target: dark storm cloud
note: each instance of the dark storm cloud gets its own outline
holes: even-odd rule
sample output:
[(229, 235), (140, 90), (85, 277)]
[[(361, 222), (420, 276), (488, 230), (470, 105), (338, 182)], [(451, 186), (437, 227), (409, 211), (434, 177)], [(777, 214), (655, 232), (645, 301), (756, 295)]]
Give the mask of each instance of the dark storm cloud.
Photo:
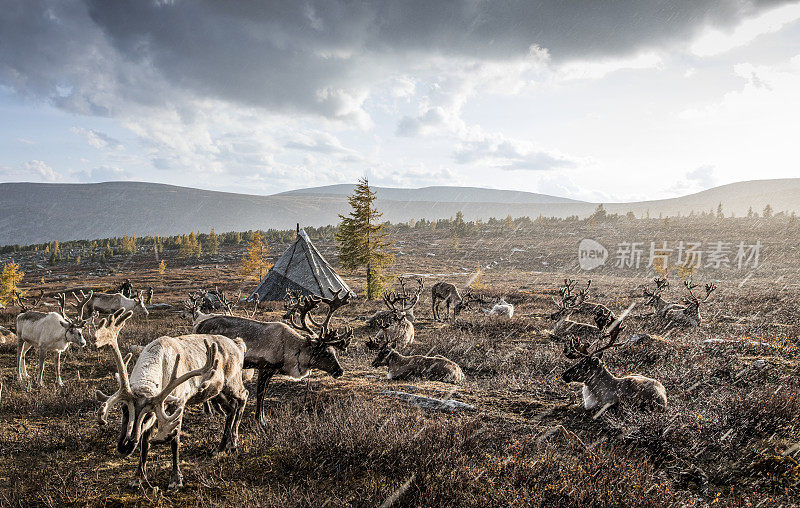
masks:
[(309, 113), (356, 122), (369, 85), (391, 73), (415, 67), (431, 55), (467, 59), (507, 60), (525, 58), (533, 44), (547, 49), (554, 61), (625, 54), (689, 38), (705, 25), (728, 26), (774, 2), (738, 0), (674, 1), (467, 1), (403, 1), (349, 2), (332, 0), (306, 1), (125, 1), (49, 2), (44, 0), (8, 1), (0, 1), (0, 84), (9, 85), (19, 93), (46, 96), (64, 108), (92, 115), (114, 115), (121, 102), (155, 107), (162, 103), (177, 104), (185, 93), (280, 111)]

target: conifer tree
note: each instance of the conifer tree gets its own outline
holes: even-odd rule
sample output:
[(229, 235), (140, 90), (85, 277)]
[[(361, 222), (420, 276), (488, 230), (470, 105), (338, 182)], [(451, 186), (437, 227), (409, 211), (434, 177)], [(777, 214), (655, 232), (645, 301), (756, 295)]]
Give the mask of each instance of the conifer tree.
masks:
[(353, 194), (347, 199), (352, 209), (348, 216), (340, 215), (340, 221), (336, 235), (336, 239), (339, 243), (339, 259), (343, 268), (347, 270), (355, 270), (362, 267), (366, 268), (367, 286), (367, 299), (374, 299), (381, 290), (381, 274), (384, 267), (393, 262), (394, 256), (387, 251), (391, 244), (383, 225), (378, 221), (383, 214), (374, 207), (376, 195), (370, 188), (366, 177), (360, 179)]
[(270, 250), (263, 237), (260, 231), (255, 231), (251, 236), (247, 252), (242, 259), (242, 265), (241, 270), (243, 275), (247, 278), (262, 280), (272, 265), (268, 261), (268, 257)]
[(218, 251), (219, 241), (213, 227), (208, 235), (205, 247), (207, 253), (212, 255), (216, 255)]
[(0, 303), (7, 304), (12, 303), (13, 297), (13, 293), (18, 290), (17, 286), (21, 281), (24, 275), (17, 263), (12, 261), (5, 265), (0, 275)]

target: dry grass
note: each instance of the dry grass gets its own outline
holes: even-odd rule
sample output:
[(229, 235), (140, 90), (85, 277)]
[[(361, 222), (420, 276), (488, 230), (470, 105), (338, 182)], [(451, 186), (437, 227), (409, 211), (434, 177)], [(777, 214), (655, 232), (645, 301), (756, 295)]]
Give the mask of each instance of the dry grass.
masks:
[[(578, 388), (561, 382), (560, 374), (570, 363), (549, 335), (552, 290), (565, 275), (509, 269), (484, 275), (482, 281), (494, 297), (504, 296), (518, 307), (513, 321), (467, 312), (454, 325), (431, 322), (428, 293), (419, 304), (414, 353), (441, 354), (461, 364), (468, 378), (458, 387), (435, 382), (392, 382), (384, 379), (385, 371), (370, 368), (373, 353), (362, 347), (370, 333), (360, 319), (380, 307), (377, 303), (358, 302), (345, 309), (342, 318), (357, 329), (353, 347), (341, 358), (347, 374), (337, 381), (316, 372), (307, 383), (278, 378), (270, 385), (267, 403), (270, 426), (264, 431), (254, 424), (251, 400), (242, 425), (240, 448), (234, 455), (210, 456), (221, 435), (223, 421), (192, 407), (185, 416), (182, 465), (187, 487), (179, 492), (165, 492), (159, 488), (132, 490), (126, 486), (135, 469), (135, 459), (118, 457), (115, 450), (116, 426), (98, 427), (93, 390), (113, 388), (111, 356), (92, 347), (64, 355), (65, 388), (55, 388), (52, 360), (47, 363), (44, 388), (27, 388), (16, 384), (14, 348), (0, 347), (0, 373), (4, 385), (0, 419), (0, 505), (131, 504), (310, 506), (375, 506), (391, 499), (403, 506), (585, 506), (748, 505), (774, 506), (800, 503), (800, 471), (795, 444), (800, 442), (800, 385), (798, 371), (796, 296), (763, 279), (750, 281), (744, 290), (725, 282), (704, 312), (704, 327), (626, 346), (609, 355), (606, 362), (615, 374), (638, 373), (659, 379), (667, 389), (670, 406), (664, 415), (643, 414), (624, 407), (596, 416), (578, 406)], [(235, 292), (239, 280), (231, 267), (200, 269), (177, 266), (161, 279), (141, 263), (125, 274), (147, 285), (154, 282), (159, 300), (177, 304), (189, 288), (216, 283)], [(169, 312), (159, 311), (125, 326), (121, 346), (146, 343), (159, 335), (186, 333), (189, 327)], [(450, 414), (416, 408), (379, 393), (387, 389), (458, 399), (476, 406), (476, 411)], [(596, 281), (598, 296), (618, 311), (635, 301), (630, 291), (645, 281), (610, 274)], [(150, 474), (153, 485), (163, 488), (169, 475), (169, 448), (154, 447)], [(656, 331), (646, 309), (635, 308), (625, 334)], [(703, 343), (707, 338), (760, 341), (770, 345)], [(84, 281), (76, 271), (69, 278), (47, 283), (52, 289)], [(280, 313), (274, 306), (260, 313), (260, 319), (277, 319)], [(91, 283), (113, 285), (114, 275)], [(414, 263), (401, 259), (400, 272)]]

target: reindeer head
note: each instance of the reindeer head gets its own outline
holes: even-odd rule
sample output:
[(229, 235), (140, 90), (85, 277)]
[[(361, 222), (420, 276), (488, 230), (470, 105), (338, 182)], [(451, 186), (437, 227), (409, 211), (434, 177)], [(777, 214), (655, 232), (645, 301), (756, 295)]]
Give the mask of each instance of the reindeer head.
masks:
[[(330, 330), (329, 325), (333, 313), (340, 308), (349, 303), (350, 293), (348, 292), (341, 296), (343, 289), (337, 291), (329, 290), (333, 294), (333, 298), (318, 297), (311, 295), (287, 299), (286, 304), (287, 311), (284, 317), (292, 327), (309, 334), (307, 345), (300, 350), (300, 361), (305, 365), (327, 372), (335, 378), (341, 377), (344, 372), (337, 358), (336, 350), (343, 351), (349, 346), (353, 332), (351, 328), (346, 326), (344, 330)], [(324, 320), (320, 323), (315, 320), (311, 312), (321, 303), (325, 304), (328, 309)], [(311, 326), (317, 327), (313, 331)]]
[(650, 306), (657, 304), (655, 303), (659, 301), (661, 292), (665, 289), (669, 287), (669, 281), (664, 277), (658, 277), (653, 280), (656, 286), (655, 290), (652, 291), (645, 287), (643, 290), (643, 296), (649, 299), (644, 304)]
[[(414, 306), (418, 303), (420, 296), (424, 288), (424, 280), (420, 277), (407, 277), (399, 276), (398, 280), (401, 287), (402, 296), (404, 301), (403, 304), (404, 310), (406, 317), (410, 322), (414, 322), (415, 318), (413, 310)], [(413, 280), (418, 285), (412, 291), (405, 287), (407, 279)]]
[(454, 306), (453, 313), (454, 319), (464, 310), (470, 309), (470, 305), (473, 301), (477, 301), (473, 295), (472, 288), (467, 288), (461, 296), (461, 299), (456, 301)]
[[(123, 359), (118, 346), (118, 335), (127, 320), (132, 316), (133, 312), (120, 310), (102, 320), (95, 334), (97, 347), (111, 346), (117, 369), (118, 391), (110, 396), (97, 389), (96, 396), (102, 404), (97, 417), (101, 424), (106, 424), (108, 413), (118, 404), (124, 404), (117, 450), (121, 455), (128, 456), (136, 449), (143, 432), (157, 425), (157, 434), (151, 440), (155, 442), (165, 441), (174, 437), (180, 426), (184, 409), (182, 400), (170, 395), (176, 388), (193, 377), (203, 376), (204, 382), (209, 380), (218, 366), (217, 345), (206, 342), (207, 361), (204, 366), (177, 376), (181, 358), (180, 353), (175, 356), (172, 372), (167, 381), (161, 384), (161, 391), (155, 396), (136, 394), (131, 388), (127, 367), (132, 356), (130, 353)], [(165, 404), (176, 408), (170, 415), (166, 412)]]
[(576, 338), (572, 337), (569, 344), (564, 347), (564, 354), (567, 358), (579, 360), (575, 364), (562, 373), (562, 379), (566, 382), (581, 382), (585, 383), (589, 381), (601, 371), (604, 367), (602, 360), (603, 352), (608, 349), (620, 346), (617, 342), (619, 333), (607, 333), (599, 332), (600, 337), (590, 344), (576, 340)]
[(377, 356), (373, 361), (371, 365), (375, 367), (387, 366), (389, 359), (391, 355), (395, 350), (391, 347), (385, 344), (379, 351)]
[(145, 305), (144, 290), (141, 290), (134, 299), (136, 303), (133, 309), (133, 315), (142, 315), (146, 316), (150, 314)]
[(712, 292), (716, 289), (716, 285), (712, 283), (705, 284), (706, 296), (701, 300), (691, 291), (699, 286), (692, 283), (691, 279), (689, 281), (684, 281), (684, 285), (688, 292), (689, 296), (683, 298), (683, 302), (688, 306), (695, 307), (699, 307), (700, 305), (708, 300)]
[(86, 341), (83, 335), (83, 327), (87, 324), (85, 320), (79, 318), (75, 320), (69, 318), (66, 312), (66, 293), (58, 293), (55, 298), (59, 305), (60, 313), (64, 320), (64, 321), (60, 323), (65, 330), (65, 339), (70, 342), (74, 343), (80, 347), (86, 347)]

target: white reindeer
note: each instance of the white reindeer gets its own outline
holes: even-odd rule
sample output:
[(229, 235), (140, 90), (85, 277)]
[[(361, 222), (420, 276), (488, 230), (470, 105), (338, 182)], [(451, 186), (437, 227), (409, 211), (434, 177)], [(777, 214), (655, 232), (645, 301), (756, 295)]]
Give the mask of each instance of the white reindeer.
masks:
[(494, 305), (491, 309), (484, 309), (484, 313), (488, 315), (506, 316), (509, 320), (513, 317), (514, 311), (514, 306), (503, 299), (505, 298), (501, 298), (499, 302)]
[(132, 299), (126, 297), (120, 293), (108, 294), (110, 293), (94, 293), (91, 297), (86, 305), (86, 309), (91, 316), (95, 311), (101, 314), (111, 314), (121, 309), (127, 311), (132, 311), (134, 315), (143, 315), (147, 316), (149, 313), (144, 303), (144, 291), (140, 291), (138, 295)]
[(113, 315), (103, 319), (95, 335), (97, 347), (111, 346), (117, 370), (118, 392), (108, 396), (98, 390), (95, 394), (102, 403), (98, 417), (104, 425), (108, 414), (116, 404), (123, 404), (120, 435), (117, 445), (118, 453), (128, 457), (139, 445), (141, 453), (136, 475), (131, 484), (135, 486), (147, 484), (146, 463), (150, 444), (171, 442), (173, 459), (168, 488), (177, 488), (183, 486), (183, 478), (179, 468), (180, 433), (185, 406), (209, 401), (226, 412), (226, 422), (218, 451), (232, 451), (237, 447), (239, 425), (249, 392), (243, 386), (241, 373), (246, 345), (241, 339), (233, 340), (220, 335), (188, 335), (177, 337), (164, 336), (154, 340), (144, 347), (129, 376), (127, 366), (132, 354), (122, 358), (117, 339), (120, 329), (133, 312), (120, 310)]
[[(20, 383), (25, 383), (28, 377), (25, 361), (25, 356), (30, 348), (36, 347), (38, 355), (38, 366), (37, 385), (42, 386), (45, 360), (47, 353), (51, 351), (56, 351), (56, 380), (59, 387), (64, 385), (61, 376), (60, 363), (61, 355), (73, 342), (80, 347), (85, 347), (86, 341), (83, 336), (83, 328), (85, 321), (81, 319), (73, 320), (66, 316), (66, 295), (62, 293), (57, 296), (60, 306), (61, 313), (55, 312), (46, 313), (30, 310), (20, 313), (16, 319), (17, 345), (17, 378)], [(87, 300), (78, 300), (77, 296), (78, 303), (77, 307), (80, 315)]]

